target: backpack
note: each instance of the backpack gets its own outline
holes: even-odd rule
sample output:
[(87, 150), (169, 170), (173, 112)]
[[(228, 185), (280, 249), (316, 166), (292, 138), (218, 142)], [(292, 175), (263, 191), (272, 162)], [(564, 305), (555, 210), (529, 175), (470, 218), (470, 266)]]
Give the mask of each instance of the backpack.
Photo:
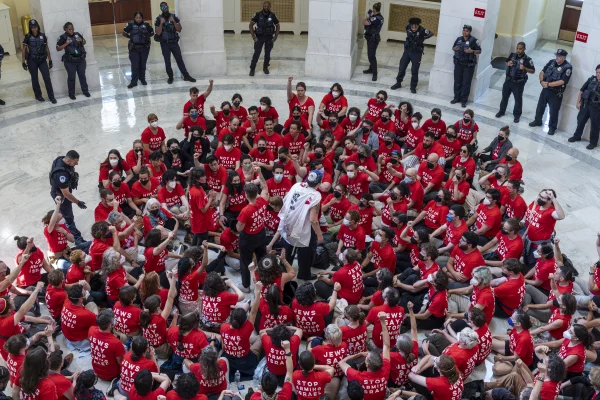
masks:
[(321, 245), (316, 247), (315, 255), (312, 267), (317, 269), (326, 270), (329, 268), (330, 263), (330, 259), (329, 254), (327, 250), (324, 246)]

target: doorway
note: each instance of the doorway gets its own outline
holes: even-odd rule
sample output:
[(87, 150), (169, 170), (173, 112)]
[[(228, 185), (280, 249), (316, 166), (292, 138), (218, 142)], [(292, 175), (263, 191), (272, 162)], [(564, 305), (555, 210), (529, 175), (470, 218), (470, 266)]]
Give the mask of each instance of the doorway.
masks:
[(120, 34), (127, 23), (133, 19), (133, 13), (140, 10), (144, 16), (144, 20), (153, 24), (151, 10), (151, 0), (90, 0), (89, 5), (90, 17), (93, 35)]
[(571, 42), (574, 42), (583, 3), (583, 0), (566, 0), (562, 16), (558, 38), (559, 40), (563, 40)]

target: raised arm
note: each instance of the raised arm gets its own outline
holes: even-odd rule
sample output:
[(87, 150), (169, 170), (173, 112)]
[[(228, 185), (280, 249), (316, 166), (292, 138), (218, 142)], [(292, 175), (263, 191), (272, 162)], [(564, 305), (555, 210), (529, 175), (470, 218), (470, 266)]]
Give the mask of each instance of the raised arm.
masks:
[(34, 304), (37, 299), (39, 293), (44, 286), (43, 282), (39, 281), (29, 297), (15, 313), (14, 318), (14, 324), (15, 326), (22, 320), (25, 315), (31, 308)]
[(382, 330), (383, 342), (383, 351), (382, 355), (384, 359), (389, 360), (390, 358), (390, 339), (389, 332), (387, 326), (386, 318), (387, 314), (382, 311), (378, 313), (378, 317), (380, 321)]
[(161, 315), (166, 321), (170, 314), (173, 308), (174, 302), (178, 292), (176, 286), (177, 280), (174, 274), (171, 271), (167, 272), (167, 277), (169, 281), (170, 286), (166, 303), (164, 308), (161, 313)]
[(292, 100), (294, 96), (294, 94), (292, 91), (292, 85), (293, 77), (291, 76), (289, 77), (288, 78), (286, 88), (287, 94), (287, 98), (288, 102)]
[(331, 298), (329, 302), (329, 306), (330, 312), (333, 310), (334, 310), (336, 303), (338, 295), (339, 290), (341, 290), (341, 284), (338, 282), (337, 281), (334, 285), (334, 290), (332, 294)]
[(170, 232), (165, 240), (158, 245), (160, 246), (155, 247), (153, 250), (153, 254), (154, 256), (158, 256), (167, 246), (171, 240), (175, 237), (175, 232)]
[(254, 325), (258, 310), (260, 301), (261, 294), (263, 286), (262, 282), (258, 281), (255, 284), (255, 296), (252, 305), (248, 319), (248, 321), (249, 321)]

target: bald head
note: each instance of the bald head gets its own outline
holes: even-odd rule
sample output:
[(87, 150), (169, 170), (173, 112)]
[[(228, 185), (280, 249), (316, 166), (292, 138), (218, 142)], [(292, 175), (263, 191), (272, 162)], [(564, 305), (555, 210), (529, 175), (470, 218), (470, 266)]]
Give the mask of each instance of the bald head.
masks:
[(434, 153), (432, 153), (427, 157), (427, 161), (432, 163), (437, 164), (439, 158), (438, 154)]
[(417, 169), (415, 168), (410, 168), (406, 170), (405, 173), (406, 176), (411, 178), (416, 179), (417, 175)]
[(514, 159), (512, 160), (516, 160), (519, 154), (519, 150), (516, 148), (511, 148), (507, 153), (507, 155), (509, 155)]

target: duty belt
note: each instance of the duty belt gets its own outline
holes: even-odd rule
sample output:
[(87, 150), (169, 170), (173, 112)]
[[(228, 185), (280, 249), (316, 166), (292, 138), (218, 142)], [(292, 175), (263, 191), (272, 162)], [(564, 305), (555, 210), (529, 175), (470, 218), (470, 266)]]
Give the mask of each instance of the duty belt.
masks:
[(509, 76), (505, 78), (507, 79), (505, 80), (517, 83), (521, 83), (526, 82), (527, 79), (526, 78), (518, 79), (513, 78)]

